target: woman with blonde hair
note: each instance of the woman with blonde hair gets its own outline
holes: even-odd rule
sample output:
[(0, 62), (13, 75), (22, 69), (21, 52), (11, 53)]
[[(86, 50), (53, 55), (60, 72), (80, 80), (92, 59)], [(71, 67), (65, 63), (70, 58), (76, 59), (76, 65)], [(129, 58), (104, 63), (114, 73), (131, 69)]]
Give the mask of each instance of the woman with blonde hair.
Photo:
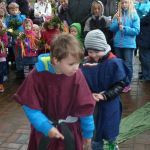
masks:
[(122, 91), (125, 92), (125, 93), (131, 90), (130, 84), (132, 79), (133, 69), (133, 57), (134, 51), (136, 47), (136, 37), (139, 33), (140, 31), (140, 20), (138, 15), (134, 7), (134, 4), (132, 0), (121, 0), (118, 5), (118, 10), (116, 14), (114, 16), (112, 22), (110, 26), (110, 30), (114, 33), (113, 45), (114, 45), (116, 55), (124, 60), (129, 70), (129, 85)]

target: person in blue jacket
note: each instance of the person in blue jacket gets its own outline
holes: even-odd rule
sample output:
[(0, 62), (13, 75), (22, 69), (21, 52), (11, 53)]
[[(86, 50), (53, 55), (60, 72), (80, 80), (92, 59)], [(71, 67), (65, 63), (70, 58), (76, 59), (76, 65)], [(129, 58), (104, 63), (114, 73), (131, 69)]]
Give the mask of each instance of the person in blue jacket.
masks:
[[(139, 34), (140, 30), (140, 20), (138, 15), (134, 7), (134, 5), (132, 0), (121, 0), (118, 5), (118, 11), (114, 16), (114, 17), (110, 26), (110, 30), (113, 31), (114, 35), (113, 43), (116, 55), (121, 58), (125, 61), (125, 63), (129, 69), (130, 73), (129, 79), (131, 84), (133, 73), (133, 54), (136, 47), (136, 36)], [(131, 90), (131, 88), (130, 83), (123, 91), (123, 92), (127, 92)]]
[(110, 45), (107, 42), (104, 34), (101, 30), (97, 29), (89, 32), (87, 34), (84, 41), (85, 47), (88, 53), (88, 58), (87, 56), (84, 62), (81, 66), (82, 71), (91, 90), (93, 94), (94, 99), (97, 101), (95, 115), (95, 136), (92, 143), (92, 149), (95, 150), (103, 150), (104, 140), (108, 141), (109, 145), (109, 149), (114, 150), (118, 150), (118, 145), (117, 147), (116, 139), (119, 133), (119, 125), (120, 123), (122, 110), (121, 105), (120, 97), (119, 95), (122, 91), (125, 86), (128, 85), (128, 69), (124, 63), (122, 59), (116, 57), (111, 51)]
[[(13, 30), (13, 32), (8, 34), (9, 38), (8, 49), (9, 53), (12, 55), (12, 58), (15, 54), (15, 44), (16, 44), (15, 42), (17, 38), (17, 34), (20, 32), (24, 32), (23, 23), (26, 18), (26, 16), (21, 14), (19, 9), (19, 5), (15, 2), (11, 2), (8, 6), (8, 11), (9, 15), (7, 16), (5, 20), (6, 26), (8, 28)], [(24, 74), (23, 76), (23, 63), (21, 53), (21, 51), (19, 51), (15, 57), (16, 71), (16, 77), (19, 78), (23, 78)]]
[(140, 18), (141, 18), (147, 15), (147, 14), (150, 10), (150, 1), (148, 0), (143, 0), (139, 1), (135, 1), (135, 7)]

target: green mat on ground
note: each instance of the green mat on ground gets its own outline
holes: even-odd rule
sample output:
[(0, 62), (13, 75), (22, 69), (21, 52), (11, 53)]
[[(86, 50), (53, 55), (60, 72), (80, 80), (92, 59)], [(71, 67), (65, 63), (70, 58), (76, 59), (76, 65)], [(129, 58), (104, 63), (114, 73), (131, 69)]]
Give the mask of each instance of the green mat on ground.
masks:
[(138, 135), (143, 132), (150, 129), (150, 102), (146, 103), (145, 105), (138, 109), (130, 115), (122, 119), (120, 127), (120, 133), (117, 140), (119, 144), (120, 143), (121, 143), (136, 136), (137, 135)]
[[(120, 133), (117, 139), (118, 144), (122, 143), (136, 136), (137, 135), (138, 135), (143, 132), (150, 129), (150, 102), (146, 103), (145, 105), (138, 109), (128, 116), (122, 119), (120, 127)], [(107, 144), (106, 142), (105, 149), (106, 150), (108, 150), (107, 145)]]

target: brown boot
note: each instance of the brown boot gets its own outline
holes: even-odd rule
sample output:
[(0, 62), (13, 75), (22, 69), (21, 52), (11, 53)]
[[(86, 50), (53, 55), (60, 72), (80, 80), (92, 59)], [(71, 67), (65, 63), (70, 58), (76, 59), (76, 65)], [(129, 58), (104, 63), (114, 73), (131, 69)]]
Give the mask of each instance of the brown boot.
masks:
[(4, 92), (4, 88), (3, 84), (0, 84), (0, 93)]

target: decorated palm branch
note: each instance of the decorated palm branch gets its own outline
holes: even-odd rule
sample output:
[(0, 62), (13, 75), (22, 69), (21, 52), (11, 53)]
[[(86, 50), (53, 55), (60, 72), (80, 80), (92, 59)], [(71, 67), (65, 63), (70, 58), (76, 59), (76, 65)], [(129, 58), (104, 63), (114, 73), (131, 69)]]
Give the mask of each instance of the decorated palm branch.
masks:
[(47, 26), (52, 26), (50, 27), (59, 28), (62, 32), (63, 30), (63, 23), (58, 16), (54, 15), (48, 22), (47, 20)]
[(17, 30), (20, 25), (21, 27), (22, 23), (17, 19), (11, 19), (9, 23), (8, 29), (9, 28), (10, 28), (14, 30)]
[(19, 35), (19, 31), (17, 30), (19, 26), (20, 27), (22, 24), (18, 19), (11, 19), (8, 26), (8, 30), (7, 28), (6, 30), (11, 36), (16, 37)]
[(37, 43), (39, 49), (43, 48), (45, 46), (46, 42), (42, 39), (40, 39)]
[(7, 33), (11, 35), (12, 36), (17, 37), (19, 35), (19, 31), (11, 29), (12, 28), (8, 28), (6, 29), (2, 29), (4, 30), (0, 31), (0, 36), (3, 36), (5, 32), (6, 33)]
[(0, 36), (1, 36), (5, 35), (3, 34), (6, 33), (6, 30), (4, 29), (0, 31)]

